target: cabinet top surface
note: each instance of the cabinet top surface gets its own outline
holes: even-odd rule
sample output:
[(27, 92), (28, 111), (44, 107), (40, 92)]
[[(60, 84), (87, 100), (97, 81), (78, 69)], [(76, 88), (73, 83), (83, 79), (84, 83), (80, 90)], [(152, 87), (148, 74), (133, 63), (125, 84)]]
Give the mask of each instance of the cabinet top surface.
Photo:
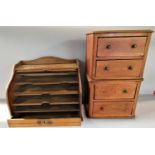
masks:
[(86, 34), (86, 35), (93, 34), (97, 34), (106, 33), (104, 34), (111, 33), (153, 33), (153, 30), (145, 29), (147, 30), (109, 30), (97, 31), (93, 31)]

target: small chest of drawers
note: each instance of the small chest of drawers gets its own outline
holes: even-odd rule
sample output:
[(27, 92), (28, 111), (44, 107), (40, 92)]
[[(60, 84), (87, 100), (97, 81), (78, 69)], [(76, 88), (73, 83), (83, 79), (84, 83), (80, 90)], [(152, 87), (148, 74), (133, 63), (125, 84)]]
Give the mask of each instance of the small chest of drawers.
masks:
[(7, 91), (8, 103), (11, 115), (11, 119), (8, 120), (9, 127), (34, 127), (57, 126), (79, 126), (81, 123), (82, 116), (81, 112), (82, 96), (81, 80), (80, 73), (79, 60), (68, 60), (60, 58), (54, 57), (43, 57), (38, 59), (30, 61), (21, 61), (17, 64), (16, 64), (14, 68), (14, 72)]
[(90, 117), (131, 117), (135, 116), (136, 105), (139, 93), (140, 86), (143, 79), (143, 73), (147, 55), (149, 45), (152, 32), (151, 30), (123, 30), (121, 31), (100, 31), (94, 32), (87, 34), (87, 54), (86, 58), (87, 76), (89, 94), (88, 101), (86, 105), (87, 112)]

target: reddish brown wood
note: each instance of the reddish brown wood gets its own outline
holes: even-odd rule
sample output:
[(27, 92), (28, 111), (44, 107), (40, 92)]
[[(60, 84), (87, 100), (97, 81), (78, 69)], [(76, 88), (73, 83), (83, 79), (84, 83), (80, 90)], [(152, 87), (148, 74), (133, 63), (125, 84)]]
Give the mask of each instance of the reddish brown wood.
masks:
[(94, 102), (93, 116), (96, 117), (116, 117), (121, 116), (119, 117), (131, 116), (132, 106), (133, 108), (133, 102), (127, 102), (123, 101), (125, 102)]
[(144, 51), (147, 37), (125, 37), (119, 38), (115, 37), (117, 38), (98, 38), (98, 41), (97, 56), (122, 56), (120, 57), (129, 56), (142, 56), (144, 55)]
[(96, 61), (96, 79), (116, 79), (123, 78), (121, 79), (128, 78), (132, 78), (130, 79), (137, 78), (141, 78), (141, 72), (142, 68), (143, 60), (139, 59), (141, 60), (110, 60), (100, 61)]
[(137, 86), (137, 82), (133, 81), (125, 81), (127, 82), (121, 81), (105, 81), (107, 82), (102, 81), (98, 81), (98, 83), (97, 81), (94, 87), (95, 91), (94, 98), (96, 100), (101, 99), (105, 100), (103, 99), (116, 99), (114, 100), (119, 99), (130, 99), (135, 97), (135, 94)]
[[(135, 114), (136, 105), (138, 98), (140, 86), (143, 79), (144, 68), (147, 56), (151, 35), (153, 31), (149, 30), (116, 30), (112, 31), (100, 31), (89, 33), (87, 35), (87, 59), (86, 57), (87, 63), (86, 62), (87, 70), (87, 77), (89, 89), (89, 93), (88, 110), (88, 115), (91, 117), (133, 117)], [(106, 107), (103, 113), (98, 109), (102, 104)], [(125, 105), (126, 111), (122, 110)]]

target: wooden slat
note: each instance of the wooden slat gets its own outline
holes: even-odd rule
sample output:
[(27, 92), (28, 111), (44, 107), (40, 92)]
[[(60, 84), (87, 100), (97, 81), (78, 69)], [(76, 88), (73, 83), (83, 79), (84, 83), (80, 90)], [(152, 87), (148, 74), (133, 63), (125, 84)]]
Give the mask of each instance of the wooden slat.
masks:
[(16, 88), (16, 92), (15, 90), (14, 96), (18, 96), (33, 95), (48, 94), (54, 94), (52, 95), (61, 94), (77, 94), (79, 93), (78, 89), (78, 85), (68, 84), (62, 84), (60, 85), (28, 85), (18, 86), (20, 87)]
[(31, 76), (29, 77), (36, 76), (42, 76), (40, 77), (49, 76), (66, 76), (67, 75), (72, 76), (73, 75), (77, 75), (77, 72), (61, 72), (57, 71), (59, 72), (42, 72), (44, 73), (40, 72), (31, 73), (33, 72), (28, 73), (30, 72), (24, 73), (25, 72), (21, 73), (23, 72), (16, 74), (19, 76), (28, 76), (26, 77)]
[(15, 84), (19, 85), (30, 84), (37, 85), (41, 84), (39, 85), (44, 84), (44, 85), (47, 84), (58, 84), (73, 83), (78, 83), (78, 80), (76, 76), (42, 76), (44, 77), (38, 76), (40, 77), (36, 76), (31, 76), (33, 77), (29, 76), (28, 77), (26, 76), (21, 76), (17, 78), (17, 83)]
[(69, 112), (80, 111), (80, 107), (77, 103), (77, 105), (50, 105), (47, 103), (46, 103), (42, 105), (37, 105), (29, 106), (31, 105), (25, 106), (18, 106), (14, 107), (14, 112), (17, 113), (31, 113), (42, 112), (40, 113), (49, 112)]
[(66, 112), (68, 111), (64, 111), (62, 112), (54, 112), (38, 113), (23, 113), (13, 114), (15, 115), (11, 118), (16, 118), (14, 119), (18, 118), (31, 119), (37, 118), (38, 119), (42, 119), (57, 118), (75, 118), (80, 117), (80, 112), (78, 111), (74, 111)]
[(18, 92), (14, 93), (14, 96), (24, 96), (37, 95), (48, 94), (55, 95), (70, 94), (79, 94), (79, 91), (77, 90), (64, 90), (50, 91), (43, 91), (45, 92), (38, 91), (34, 91), (34, 92), (27, 90), (29, 91), (24, 92), (20, 92), (16, 93)]
[(41, 65), (23, 65), (16, 67), (16, 71), (19, 72), (29, 72), (34, 71), (32, 72), (37, 72), (42, 71), (40, 72), (47, 71), (72, 71), (77, 70), (77, 64), (75, 63), (72, 63), (68, 64), (57, 64)]
[(52, 112), (72, 112), (79, 111), (81, 110), (74, 108), (76, 109), (53, 109), (55, 110), (49, 109), (42, 109), (30, 110), (32, 109), (28, 110), (22, 110), (24, 111), (19, 110), (17, 110), (19, 111), (15, 110), (15, 113), (39, 113)]
[(17, 98), (14, 102), (13, 106), (17, 106), (32, 105), (40, 105), (44, 103), (48, 103), (52, 105), (56, 105), (57, 104), (61, 105), (66, 104), (79, 104), (79, 98), (73, 97), (58, 96), (52, 97), (53, 96), (45, 97), (40, 96), (35, 96), (33, 97), (29, 97), (29, 98), (27, 97), (23, 99), (19, 99)]

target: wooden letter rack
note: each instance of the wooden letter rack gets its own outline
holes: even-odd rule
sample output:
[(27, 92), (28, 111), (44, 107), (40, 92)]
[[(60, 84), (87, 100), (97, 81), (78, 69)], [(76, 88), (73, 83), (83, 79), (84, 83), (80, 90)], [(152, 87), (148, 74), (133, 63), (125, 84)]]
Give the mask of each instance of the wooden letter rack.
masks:
[(9, 127), (33, 127), (56, 126), (78, 126), (81, 124), (82, 114), (81, 116), (82, 93), (79, 62), (78, 60), (68, 60), (60, 58), (52, 57), (43, 57), (38, 59), (29, 61), (21, 61), (15, 65), (14, 69), (13, 76), (7, 90), (7, 94), (8, 104), (10, 111), (11, 115), (11, 119), (8, 120)]

